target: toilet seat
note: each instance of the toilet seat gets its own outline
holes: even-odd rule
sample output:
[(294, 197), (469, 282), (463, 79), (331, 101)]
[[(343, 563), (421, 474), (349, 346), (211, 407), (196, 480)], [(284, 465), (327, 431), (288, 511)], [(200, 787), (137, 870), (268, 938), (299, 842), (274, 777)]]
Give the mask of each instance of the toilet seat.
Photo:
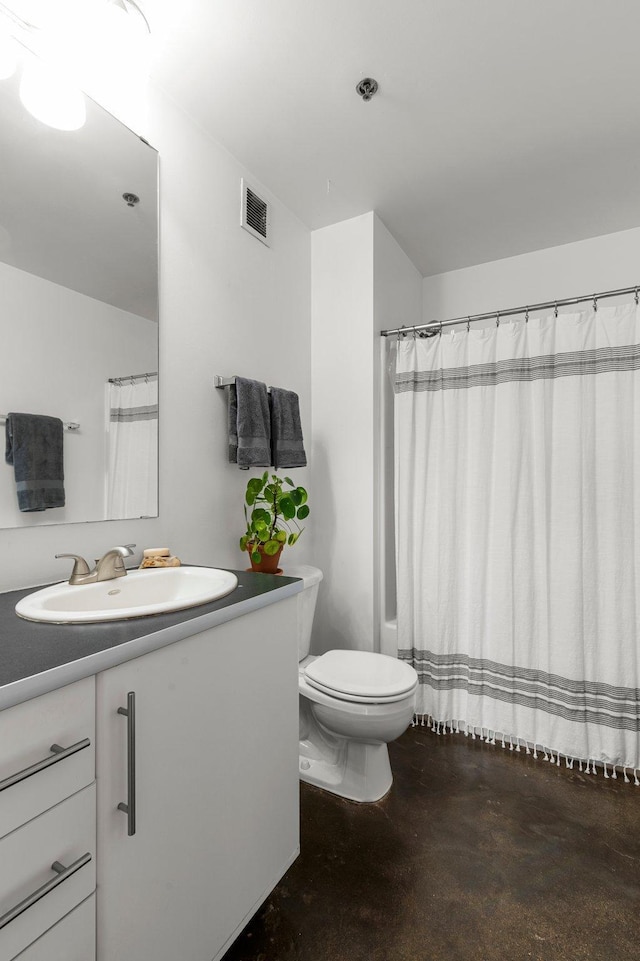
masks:
[(416, 674), (409, 665), (388, 656), (375, 653), (358, 651), (332, 650), (315, 659), (304, 668), (304, 677), (310, 686), (328, 695), (344, 700), (359, 703), (391, 703), (404, 699), (414, 691), (417, 683)]

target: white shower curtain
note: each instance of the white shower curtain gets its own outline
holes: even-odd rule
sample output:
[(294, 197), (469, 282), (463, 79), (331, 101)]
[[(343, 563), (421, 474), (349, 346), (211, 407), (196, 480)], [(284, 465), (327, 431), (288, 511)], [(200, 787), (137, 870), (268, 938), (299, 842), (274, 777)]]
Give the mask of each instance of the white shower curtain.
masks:
[(109, 383), (108, 467), (107, 488), (107, 519), (128, 518), (157, 515), (158, 455), (158, 389), (157, 374), (150, 374), (143, 377), (131, 377), (119, 378)]
[(521, 750), (545, 753), (550, 759), (603, 764), (605, 774), (616, 776), (615, 764), (638, 781), (640, 656), (640, 312), (635, 304), (611, 307), (599, 304), (597, 309), (500, 324), (489, 329), (459, 329), (427, 339), (407, 338), (398, 344), (395, 374), (395, 476), (399, 656), (412, 661), (421, 678), (418, 709), (438, 731), (462, 731)]

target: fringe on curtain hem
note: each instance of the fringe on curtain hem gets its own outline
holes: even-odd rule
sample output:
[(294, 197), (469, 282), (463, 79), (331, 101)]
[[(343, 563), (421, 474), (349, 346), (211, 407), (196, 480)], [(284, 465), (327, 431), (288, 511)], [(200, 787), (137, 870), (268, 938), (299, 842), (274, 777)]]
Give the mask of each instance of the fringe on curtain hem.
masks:
[(600, 766), (605, 778), (618, 779), (618, 772), (620, 772), (625, 783), (632, 783), (636, 786), (640, 786), (640, 768), (618, 765), (589, 758), (579, 758), (567, 755), (554, 749), (514, 736), (483, 727), (470, 725), (463, 721), (437, 721), (433, 716), (426, 714), (414, 714), (411, 726), (427, 726), (434, 734), (463, 734), (474, 739), (479, 739), (494, 746), (498, 744), (505, 750), (508, 746), (510, 751), (523, 752), (537, 760), (542, 755), (543, 760), (561, 767), (561, 758), (565, 758), (565, 767), (572, 770), (577, 763), (579, 772), (596, 775)]

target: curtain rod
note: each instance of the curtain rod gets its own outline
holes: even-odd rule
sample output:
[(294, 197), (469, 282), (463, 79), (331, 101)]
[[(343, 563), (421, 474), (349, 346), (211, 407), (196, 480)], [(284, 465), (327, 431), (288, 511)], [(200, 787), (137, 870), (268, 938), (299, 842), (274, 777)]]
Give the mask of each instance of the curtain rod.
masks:
[(491, 311), (483, 313), (470, 315), (444, 321), (434, 321), (424, 324), (408, 326), (381, 331), (381, 336), (402, 335), (420, 331), (433, 331), (432, 336), (446, 327), (463, 323), (469, 324), (481, 320), (496, 318), (497, 324), (502, 317), (523, 314), (527, 315), (533, 311), (555, 308), (556, 314), (559, 307), (576, 304), (592, 300), (597, 311), (597, 301), (604, 298), (635, 294), (636, 304), (638, 303), (640, 285), (571, 298), (560, 299), (508, 309)]
[(108, 383), (119, 384), (141, 380), (147, 380), (158, 376), (158, 372), (155, 371), (145, 373), (129, 375), (125, 375), (120, 377), (108, 378)]

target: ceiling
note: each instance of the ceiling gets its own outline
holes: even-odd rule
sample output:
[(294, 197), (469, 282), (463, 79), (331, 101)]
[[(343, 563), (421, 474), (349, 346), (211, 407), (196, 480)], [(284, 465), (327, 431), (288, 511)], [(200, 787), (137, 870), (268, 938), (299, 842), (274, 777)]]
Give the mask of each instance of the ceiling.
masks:
[[(158, 48), (151, 78), (312, 230), (374, 209), (424, 276), (640, 225), (640, 4), (635, 0), (273, 0), (141, 0)], [(379, 93), (367, 104), (358, 97), (354, 86), (367, 75), (380, 84)]]

